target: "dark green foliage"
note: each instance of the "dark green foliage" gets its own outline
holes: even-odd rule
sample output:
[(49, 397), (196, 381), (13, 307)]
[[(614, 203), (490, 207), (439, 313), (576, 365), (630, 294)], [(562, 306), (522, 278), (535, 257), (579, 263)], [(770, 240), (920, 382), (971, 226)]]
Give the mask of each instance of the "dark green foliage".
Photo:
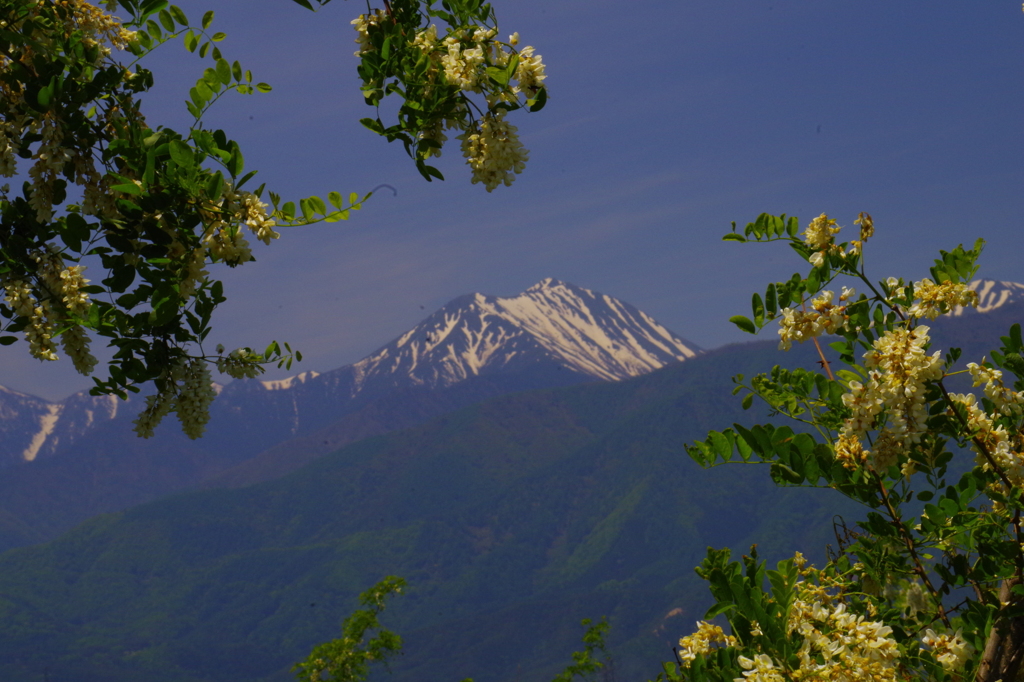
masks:
[(402, 574), (412, 587), (389, 610), (389, 628), (403, 635), (405, 654), (392, 665), (395, 680), (475, 678), (478, 682), (556, 675), (577, 645), (579, 617), (607, 615), (612, 626), (609, 648), (621, 676), (647, 675), (651, 658), (664, 658), (707, 606), (699, 580), (688, 567), (698, 564), (708, 544), (746, 547), (756, 534), (766, 552), (796, 544), (812, 555), (828, 541), (831, 518), (814, 517), (821, 496), (794, 489), (778, 498), (764, 468), (701, 470), (685, 456), (682, 445), (725, 416), (737, 422), (746, 418), (719, 377), (749, 370), (776, 356), (772, 344), (730, 348), (632, 381), (529, 393), (492, 400), (407, 431), (354, 444), (282, 479), (244, 489), (184, 495), (94, 520), (49, 545), (13, 551), (0, 558), (0, 679), (28, 678), (45, 668), (80, 680), (287, 680), (290, 666), (336, 631), (338, 619), (350, 611), (355, 595), (387, 574)]
[[(392, 664), (395, 681), (474, 677), (478, 682), (553, 678), (578, 644), (578, 618), (608, 616), (612, 627), (608, 642), (618, 679), (647, 679), (653, 660), (671, 659), (671, 648), (709, 606), (705, 585), (690, 569), (702, 561), (708, 544), (744, 552), (756, 540), (763, 558), (773, 561), (800, 548), (813, 562), (830, 541), (835, 496), (828, 491), (774, 488), (766, 467), (721, 467), (704, 472), (684, 453), (683, 444), (705, 436), (709, 427), (764, 421), (764, 407), (745, 411), (721, 379), (785, 361), (791, 366), (813, 366), (813, 348), (798, 346), (783, 357), (771, 342), (726, 348), (631, 381), (500, 397), (402, 432), (355, 443), (281, 479), (243, 489), (184, 495), (94, 520), (52, 543), (0, 555), (0, 679), (31, 679), (49, 667), (52, 679), (181, 681), (292, 680), (290, 666), (332, 635), (361, 592), (387, 574), (404, 575), (411, 586), (389, 609), (389, 628), (403, 635), (405, 653)], [(949, 335), (982, 329), (989, 316), (974, 316), (968, 323), (935, 321), (936, 348), (949, 348)], [(841, 512), (850, 525), (862, 514), (853, 507)]]

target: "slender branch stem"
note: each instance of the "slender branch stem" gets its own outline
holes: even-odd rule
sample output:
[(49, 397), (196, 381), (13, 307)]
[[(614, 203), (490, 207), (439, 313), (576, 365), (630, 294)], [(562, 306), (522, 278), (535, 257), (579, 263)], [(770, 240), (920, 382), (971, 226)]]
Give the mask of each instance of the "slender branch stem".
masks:
[(950, 628), (950, 622), (942, 603), (941, 597), (929, 578), (927, 571), (924, 567), (917, 552), (912, 538), (897, 510), (893, 506), (882, 478), (872, 470), (871, 474), (879, 490), (883, 502), (894, 526), (896, 527), (914, 563), (915, 571), (921, 579), (932, 596), (937, 606), (939, 616), (946, 626)]

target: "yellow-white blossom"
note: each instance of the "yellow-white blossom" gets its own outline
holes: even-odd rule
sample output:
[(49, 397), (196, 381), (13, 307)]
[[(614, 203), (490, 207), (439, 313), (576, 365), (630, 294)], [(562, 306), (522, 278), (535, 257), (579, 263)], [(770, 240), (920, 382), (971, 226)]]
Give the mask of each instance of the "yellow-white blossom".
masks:
[(689, 667), (689, 665), (696, 657), (710, 652), (718, 646), (735, 646), (737, 642), (736, 638), (726, 634), (720, 626), (703, 621), (697, 621), (697, 632), (680, 639), (679, 644), (679, 657), (685, 667)]
[(248, 348), (240, 348), (233, 351), (226, 357), (222, 357), (217, 360), (217, 368), (221, 373), (225, 373), (236, 379), (253, 378), (263, 373), (264, 369), (260, 363), (260, 357)]
[(845, 325), (848, 319), (846, 301), (855, 295), (855, 291), (844, 287), (838, 304), (833, 302), (835, 297), (833, 291), (823, 291), (810, 302), (812, 310), (806, 311), (790, 307), (784, 308), (781, 312), (782, 317), (779, 322), (780, 350), (790, 350), (793, 340), (799, 343), (824, 334), (832, 334)]
[(921, 643), (931, 648), (936, 659), (947, 671), (954, 672), (962, 670), (973, 652), (973, 648), (962, 638), (962, 634), (959, 630), (952, 634), (937, 634), (931, 629), (927, 629)]
[(938, 284), (927, 278), (914, 283), (914, 302), (907, 312), (909, 316), (917, 318), (925, 317), (932, 320), (958, 306), (967, 307), (977, 307), (978, 301), (978, 296), (976, 292), (969, 289), (967, 284), (961, 283), (946, 282)]
[(475, 131), (468, 131), (458, 136), (462, 143), (463, 154), (472, 170), (472, 184), (483, 183), (489, 193), (501, 183), (509, 187), (514, 180), (514, 175), (522, 172), (529, 157), (529, 151), (524, 148), (518, 137), (517, 128), (504, 120), (504, 111), (493, 114), (488, 114), (483, 117)]
[(996, 407), (1002, 414), (1010, 416), (1024, 414), (1024, 392), (1015, 392), (1005, 386), (1002, 380), (1002, 371), (998, 369), (984, 366), (973, 362), (966, 365), (973, 379), (973, 386), (979, 386), (985, 383), (984, 394)]

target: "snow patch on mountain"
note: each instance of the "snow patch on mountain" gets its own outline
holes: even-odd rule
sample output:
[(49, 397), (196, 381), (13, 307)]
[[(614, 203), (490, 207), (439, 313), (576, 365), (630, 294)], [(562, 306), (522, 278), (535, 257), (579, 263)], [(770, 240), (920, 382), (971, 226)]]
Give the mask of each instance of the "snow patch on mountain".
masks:
[(281, 380), (266, 380), (260, 382), (265, 389), (270, 391), (291, 389), (295, 386), (306, 382), (319, 376), (319, 372), (309, 371)]
[[(33, 461), (36, 457), (41, 447), (53, 431), (62, 410), (62, 405), (58, 404), (50, 404), (46, 413), (40, 415), (39, 424), (39, 429), (33, 436), (28, 448), (22, 452), (22, 458), (26, 461)], [(92, 416), (90, 412), (90, 424)]]
[(700, 349), (677, 336), (640, 310), (611, 297), (548, 277), (517, 296), (508, 298), (473, 294), (457, 298), (405, 334), (353, 366), (352, 396), (386, 375), (395, 379), (401, 377), (414, 385), (445, 386), (491, 371), (498, 371), (544, 360), (558, 363), (564, 368), (593, 378), (612, 381), (636, 376), (694, 356)]
[(954, 317), (959, 317), (968, 312), (986, 313), (1006, 306), (1024, 301), (1024, 284), (1011, 282), (988, 280), (974, 280), (967, 286), (978, 294), (978, 308), (964, 308), (956, 305), (948, 314)]

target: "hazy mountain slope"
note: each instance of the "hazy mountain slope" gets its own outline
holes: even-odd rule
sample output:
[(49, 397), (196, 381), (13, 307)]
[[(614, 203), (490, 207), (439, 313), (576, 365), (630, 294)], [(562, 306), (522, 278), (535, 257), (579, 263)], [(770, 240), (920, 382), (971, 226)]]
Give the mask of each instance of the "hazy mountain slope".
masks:
[[(397, 601), (388, 621), (406, 635), (409, 654), (395, 668), (396, 680), (449, 679), (512, 680), (519, 665), (530, 674), (564, 664), (578, 637), (578, 618), (608, 614), (615, 618), (621, 670), (637, 670), (649, 655), (668, 655), (667, 645), (699, 617), (705, 593), (691, 572), (708, 544), (743, 546), (755, 537), (767, 547), (821, 547), (828, 514), (814, 515), (818, 499), (801, 490), (779, 500), (761, 467), (734, 467), (702, 472), (682, 453), (682, 442), (743, 414), (721, 377), (762, 366), (775, 353), (765, 344), (731, 348), (627, 382), (597, 384), (497, 398), (402, 432), (358, 442), (276, 481), (241, 489), (184, 495), (94, 520), (48, 545), (9, 552), (0, 561), (0, 677), (27, 676), (47, 664), (55, 677), (73, 669), (75, 680), (286, 680), (288, 666), (313, 642), (333, 635), (356, 592), (388, 573), (404, 574), (416, 587)], [(685, 617), (661, 622), (676, 607)], [(789, 357), (811, 360), (804, 348)]]
[[(213, 405), (211, 422), (202, 440), (189, 441), (170, 418), (148, 442), (136, 438), (131, 423), (141, 402), (136, 396), (127, 403), (78, 394), (58, 404), (10, 392), (0, 393), (0, 412), (11, 417), (0, 422), (13, 435), (0, 444), (10, 465), (0, 479), (0, 515), (19, 520), (22, 529), (5, 533), (0, 521), (0, 550), (60, 532), (95, 514), (114, 511), (199, 485), (244, 484), (281, 475), (324, 453), (360, 438), (411, 425), (479, 400), (515, 391), (629, 377), (694, 355), (696, 350), (632, 306), (583, 288), (547, 279), (517, 297), (505, 298), (473, 294), (458, 298), (359, 363), (321, 374), (310, 371), (282, 381), (235, 381), (223, 388)], [(272, 451), (246, 466), (241, 466), (270, 447)], [(284, 441), (295, 441), (284, 448), (273, 448)]]

